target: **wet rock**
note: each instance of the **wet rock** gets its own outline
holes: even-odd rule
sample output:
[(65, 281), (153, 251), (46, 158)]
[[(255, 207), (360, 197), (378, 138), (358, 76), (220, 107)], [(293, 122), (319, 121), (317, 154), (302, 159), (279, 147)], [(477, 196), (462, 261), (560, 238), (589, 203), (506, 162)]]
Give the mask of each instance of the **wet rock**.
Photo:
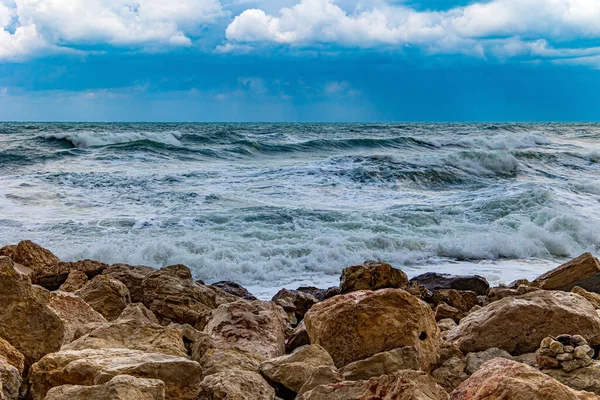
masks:
[(489, 288), (489, 284), (485, 278), (476, 275), (468, 276), (460, 276), (447, 274), (433, 273), (429, 273), (421, 274), (411, 279), (411, 282), (417, 282), (433, 292), (440, 289), (444, 289), (467, 290), (475, 292), (478, 295), (486, 295)]
[(419, 354), (419, 363), (422, 369), (428, 371), (438, 360), (441, 341), (440, 334), (432, 311), (428, 305), (401, 289), (383, 289), (378, 291), (359, 291), (337, 296), (314, 305), (305, 316), (306, 328), (312, 343), (321, 345), (329, 352), (338, 368), (381, 352), (404, 346), (414, 346)]
[(96, 325), (106, 323), (106, 319), (81, 298), (71, 293), (58, 291), (58, 292), (49, 292), (48, 305), (59, 317), (63, 323), (64, 329), (63, 345), (71, 342), (79, 337), (82, 333), (86, 332)]
[(237, 283), (229, 281), (221, 281), (212, 284), (211, 286), (215, 286), (223, 290), (228, 293), (246, 300), (256, 300), (258, 299), (254, 296), (246, 289), (241, 285)]
[(263, 361), (261, 357), (252, 354), (235, 348), (220, 348), (217, 347), (208, 349), (198, 361), (202, 367), (203, 377), (210, 375), (237, 369), (254, 372), (260, 372), (260, 366)]
[(456, 342), (463, 352), (476, 352), (485, 350), (492, 347), (500, 348), (514, 355), (532, 352), (537, 349), (541, 340), (546, 336), (567, 333), (579, 333), (589, 340), (592, 345), (600, 344), (600, 320), (593, 307), (587, 300), (575, 294), (558, 291), (550, 291), (542, 290), (515, 297), (504, 298), (470, 314), (461, 320), (460, 324), (448, 333), (447, 340)]
[(600, 309), (600, 294), (596, 293), (589, 292), (582, 288), (578, 286), (576, 286), (571, 289), (571, 292), (579, 295), (585, 298), (597, 309)]
[(270, 300), (280, 305), (285, 309), (284, 305), (288, 303), (292, 304), (294, 308), (294, 312), (297, 319), (299, 321), (303, 319), (306, 312), (315, 304), (319, 301), (316, 297), (309, 293), (295, 290), (282, 289)]
[(247, 400), (273, 400), (275, 397), (275, 390), (257, 373), (249, 371), (235, 370), (230, 370), (207, 376), (202, 382), (198, 399), (216, 399)]
[(380, 262), (371, 261), (367, 261), (361, 265), (348, 267), (343, 270), (340, 281), (340, 288), (342, 293), (346, 293), (359, 290), (376, 290), (386, 288), (406, 288), (408, 284), (408, 279), (406, 274), (402, 271), (393, 267), (389, 264)]
[(131, 301), (129, 292), (126, 286), (122, 283), (105, 275), (98, 275), (91, 280), (81, 289), (74, 293), (84, 300), (95, 310), (104, 316), (108, 321), (112, 321), (116, 319)]
[(306, 330), (304, 321), (301, 321), (299, 325), (293, 330), (286, 340), (286, 352), (291, 352), (295, 349), (299, 347), (311, 344), (310, 339)]
[(84, 272), (75, 270), (70, 272), (65, 282), (60, 286), (59, 290), (65, 292), (74, 292), (84, 287), (88, 281), (88, 276)]
[(17, 368), (9, 363), (5, 358), (0, 357), (0, 398), (4, 400), (17, 400), (19, 397), (19, 390), (22, 384), (22, 378)]
[(109, 381), (103, 384), (90, 386), (68, 385), (64, 385), (53, 388), (48, 392), (44, 400), (91, 400), (95, 399), (126, 400), (165, 400), (165, 386), (162, 380), (137, 378), (129, 375), (119, 375), (114, 377)]
[(103, 270), (102, 274), (106, 275), (123, 283), (128, 289), (130, 293), (131, 301), (134, 303), (142, 302), (143, 292), (142, 282), (147, 277), (156, 271), (154, 268), (143, 266), (133, 266), (125, 264), (115, 264)]
[(308, 379), (298, 392), (297, 395), (298, 399), (303, 394), (313, 389), (318, 386), (323, 385), (330, 385), (328, 384), (343, 382), (344, 380), (342, 374), (333, 366), (321, 366), (314, 369)]
[(588, 291), (596, 293), (600, 293), (600, 262), (590, 253), (584, 253), (584, 254), (542, 275), (534, 280), (533, 284), (543, 289), (550, 290), (559, 290), (570, 291), (574, 286), (578, 286)]
[(480, 369), (482, 365), (491, 360), (495, 358), (502, 358), (512, 360), (513, 358), (509, 353), (503, 350), (496, 348), (491, 348), (484, 351), (478, 352), (468, 353), (465, 358), (466, 362), (466, 372), (470, 375), (474, 374), (478, 370)]
[(320, 289), (315, 287), (303, 286), (305, 287), (300, 287), (296, 290), (303, 292), (308, 293), (314, 296), (320, 301), (322, 301), (340, 294), (342, 292), (338, 286), (331, 287), (327, 289)]
[(341, 369), (340, 372), (346, 381), (364, 380), (383, 375), (389, 375), (401, 370), (420, 370), (419, 359), (419, 355), (416, 349), (410, 345), (404, 347), (395, 349), (386, 352), (378, 353), (368, 358), (350, 363)]

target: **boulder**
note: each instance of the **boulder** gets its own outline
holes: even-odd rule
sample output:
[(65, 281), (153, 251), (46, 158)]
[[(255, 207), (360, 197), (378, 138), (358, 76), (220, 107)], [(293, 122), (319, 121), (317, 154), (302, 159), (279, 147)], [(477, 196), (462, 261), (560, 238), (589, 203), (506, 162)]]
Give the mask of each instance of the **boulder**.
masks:
[(203, 376), (205, 377), (209, 375), (220, 373), (235, 369), (256, 372), (260, 372), (260, 366), (263, 361), (261, 357), (249, 353), (235, 348), (220, 348), (217, 347), (208, 349), (204, 352), (202, 357), (198, 361), (202, 368)]
[(460, 312), (466, 315), (472, 308), (478, 305), (478, 300), (475, 292), (466, 290), (444, 289), (440, 289), (433, 292), (432, 299), (433, 304), (437, 305), (443, 302), (444, 303), (456, 309)]
[[(241, 299), (240, 297), (233, 295), (218, 287), (209, 285), (205, 287), (207, 287), (215, 293), (215, 303), (217, 307), (223, 304), (234, 302)], [(200, 281), (196, 281), (196, 283), (201, 284)]]
[(131, 320), (136, 321), (139, 323), (148, 323), (159, 324), (159, 322), (155, 315), (149, 310), (141, 303), (129, 303), (123, 311), (119, 316), (117, 320), (120, 321), (127, 321)]
[(28, 240), (19, 242), (17, 246), (6, 246), (0, 249), (0, 256), (8, 256), (16, 263), (26, 267), (26, 271), (33, 283), (44, 287), (50, 290), (56, 290), (67, 278), (69, 271), (68, 267), (59, 265), (61, 260), (50, 251)]
[(512, 297), (524, 295), (524, 294), (536, 291), (541, 289), (536, 287), (524, 286), (519, 286), (518, 288), (514, 288), (500, 287), (490, 288), (487, 299), (488, 303), (497, 301), (507, 297)]
[(306, 330), (304, 319), (299, 324), (286, 339), (286, 352), (291, 352), (295, 349), (302, 346), (309, 345), (310, 343), (310, 339)]
[(202, 381), (200, 393), (197, 399), (226, 400), (273, 400), (275, 397), (275, 391), (258, 373), (249, 371), (237, 370), (234, 369), (207, 376)]
[(143, 266), (133, 266), (125, 264), (115, 264), (103, 270), (102, 274), (106, 275), (123, 283), (128, 289), (130, 293), (131, 301), (134, 303), (142, 302), (143, 292), (142, 283), (145, 278), (156, 271), (154, 268)]
[(66, 263), (70, 271), (77, 271), (85, 273), (88, 278), (92, 278), (100, 274), (109, 267), (109, 265), (95, 260), (86, 259), (73, 262)]
[(207, 351), (216, 347), (215, 342), (209, 334), (205, 332), (199, 331), (187, 324), (180, 325), (180, 324), (171, 323), (167, 326), (178, 329), (182, 334), (185, 347), (192, 360), (199, 361)]
[(34, 362), (38, 360), (46, 354), (60, 350), (65, 334), (65, 328), (61, 319), (48, 305), (49, 293), (41, 288), (32, 286), (29, 278), (15, 270), (13, 261), (6, 257), (0, 257), (0, 305), (0, 335), (25, 356), (25, 369)]
[(165, 400), (165, 385), (163, 381), (156, 379), (148, 379), (138, 378), (128, 375), (117, 375), (104, 384), (88, 386), (70, 385), (64, 385), (53, 388), (48, 392), (44, 400), (92, 400), (96, 399), (115, 400)]
[(512, 360), (513, 358), (509, 353), (503, 350), (496, 348), (489, 348), (484, 351), (468, 353), (465, 358), (466, 362), (466, 370), (470, 376), (471, 375), (481, 368), (482, 365), (491, 360), (495, 358), (503, 358), (507, 359)]
[(223, 304), (214, 311), (212, 319), (208, 322), (205, 331), (210, 334), (218, 346), (234, 347), (256, 355), (266, 360), (283, 355), (285, 351), (285, 324), (282, 308), (270, 302), (239, 300), (233, 303)]
[(88, 276), (84, 272), (75, 270), (70, 272), (65, 282), (60, 286), (59, 290), (65, 292), (74, 292), (83, 288), (87, 284), (88, 280)]
[(368, 261), (361, 265), (353, 266), (343, 269), (340, 281), (340, 288), (342, 293), (346, 293), (359, 290), (376, 290), (386, 288), (406, 288), (408, 284), (408, 279), (406, 274), (402, 271), (393, 267), (389, 264), (380, 262)]
[(295, 290), (281, 289), (271, 300), (285, 309), (285, 305), (289, 304), (293, 305), (294, 310), (297, 320), (302, 320), (306, 312), (315, 304), (319, 301), (318, 299), (311, 294), (304, 292)]
[(448, 274), (434, 273), (431, 272), (419, 275), (411, 279), (410, 282), (416, 282), (433, 292), (440, 289), (444, 289), (467, 290), (475, 292), (478, 295), (486, 295), (489, 288), (489, 284), (485, 278), (476, 275), (464, 276), (460, 276)]
[(416, 349), (411, 346), (406, 346), (401, 348), (397, 348), (392, 350), (376, 354), (368, 358), (350, 363), (341, 369), (340, 371), (345, 381), (367, 380), (373, 377), (392, 374), (401, 370), (419, 370), (419, 355)]
[(578, 286), (590, 292), (600, 293), (600, 262), (590, 253), (586, 253), (574, 259), (567, 262), (535, 279), (532, 284), (544, 290), (559, 290), (570, 291), (574, 286)]
[(0, 398), (3, 400), (15, 400), (19, 399), (19, 391), (22, 384), (22, 378), (20, 373), (16, 367), (12, 365), (4, 358), (0, 357)]
[(109, 321), (114, 321), (131, 301), (128, 289), (124, 284), (119, 281), (104, 275), (98, 275), (91, 280), (81, 289), (74, 293), (84, 300), (95, 310), (104, 316)]
[(600, 294), (596, 293), (590, 292), (578, 286), (576, 286), (571, 289), (571, 292), (579, 295), (585, 298), (597, 309), (600, 309)]
[(437, 383), (450, 393), (469, 377), (469, 374), (465, 372), (466, 364), (464, 358), (458, 357), (453, 357), (444, 361), (439, 367), (432, 371), (431, 375)]
[(458, 322), (467, 315), (466, 313), (459, 310), (441, 301), (435, 308), (435, 320), (440, 321), (446, 319), (451, 319), (456, 322)]
[(24, 365), (25, 357), (15, 348), (8, 342), (0, 337), (0, 359), (4, 359), (11, 365), (17, 369), (18, 373), (22, 375), (24, 371)]
[(229, 281), (221, 281), (212, 284), (211, 286), (217, 287), (232, 295), (239, 297), (246, 300), (259, 300), (254, 296), (246, 289), (241, 285), (237, 283)]
[(47, 355), (31, 367), (30, 374), (30, 393), (33, 400), (43, 400), (50, 388), (66, 385), (92, 386), (108, 382), (115, 376), (125, 374), (136, 377), (158, 379), (165, 383), (165, 398), (170, 399), (196, 399), (200, 388), (202, 370), (198, 363), (184, 358), (155, 353), (147, 353), (139, 350), (121, 349), (87, 349), (85, 350), (63, 350)]
[(442, 332), (451, 330), (457, 326), (457, 323), (451, 318), (442, 318), (438, 319), (438, 317), (436, 313), (436, 318), (438, 326)]
[(600, 319), (592, 305), (582, 297), (576, 294), (557, 291), (540, 290), (517, 297), (509, 297), (490, 304), (462, 319), (459, 325), (448, 333), (447, 340), (456, 342), (463, 352), (478, 352), (494, 347), (505, 350), (514, 356), (535, 351), (542, 339), (547, 336), (554, 336), (566, 333), (579, 334), (589, 341), (592, 346), (600, 343)]
[(297, 398), (300, 398), (304, 393), (309, 391), (320, 385), (328, 385), (334, 383), (339, 383), (344, 381), (342, 374), (333, 366), (322, 366), (314, 369), (308, 379), (298, 392), (297, 394)]
[(367, 381), (348, 381), (318, 386), (298, 397), (298, 400), (394, 400), (400, 399), (405, 400), (448, 400), (448, 395), (441, 386), (438, 385), (433, 378), (426, 373), (421, 371), (404, 370), (391, 375), (385, 375), (376, 378), (372, 378)]
[(581, 390), (594, 393), (600, 396), (600, 361), (594, 361), (587, 366), (573, 370), (574, 371), (567, 372), (561, 369), (544, 369), (542, 372), (552, 377), (570, 388), (577, 390)]
[(188, 324), (202, 331), (211, 314), (211, 310), (216, 307), (215, 292), (206, 286), (198, 284), (191, 279), (191, 273), (187, 267), (180, 265), (163, 268), (152, 273), (143, 280), (142, 285), (143, 294), (142, 299), (145, 306), (152, 311), (163, 324), (170, 322), (182, 324)]
[(106, 319), (81, 298), (71, 293), (58, 291), (49, 293), (48, 306), (56, 313), (63, 323), (64, 329), (63, 345), (69, 343), (99, 324), (107, 323)]
[(438, 360), (441, 341), (440, 332), (431, 309), (427, 304), (401, 289), (383, 289), (376, 291), (359, 291), (337, 296), (314, 305), (305, 316), (306, 328), (312, 344), (319, 344), (329, 352), (338, 368), (378, 353), (406, 346), (414, 346), (419, 354), (419, 364), (423, 370), (428, 371)]
[(299, 287), (297, 290), (303, 292), (308, 293), (312, 295), (320, 301), (322, 301), (340, 294), (342, 292), (338, 286), (331, 287), (327, 289), (322, 289), (310, 286)]
[(276, 388), (281, 387), (283, 392), (290, 392), (297, 393), (310, 377), (313, 371), (317, 368), (323, 366), (333, 367), (334, 365), (332, 358), (325, 349), (318, 345), (309, 345), (297, 349), (291, 354), (278, 357), (267, 361), (261, 364), (260, 370), (263, 375), (272, 385), (274, 384)]
[(460, 385), (452, 394), (451, 400), (502, 400), (506, 399), (515, 400), (598, 400), (597, 396), (591, 393), (573, 390), (547, 375), (522, 363), (500, 358), (496, 358), (486, 363), (474, 374)]

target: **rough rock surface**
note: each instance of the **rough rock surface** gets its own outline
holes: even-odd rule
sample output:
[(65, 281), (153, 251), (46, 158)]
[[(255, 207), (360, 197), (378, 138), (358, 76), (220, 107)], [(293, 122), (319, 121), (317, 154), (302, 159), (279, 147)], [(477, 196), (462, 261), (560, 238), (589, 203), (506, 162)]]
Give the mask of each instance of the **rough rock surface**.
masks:
[(294, 310), (297, 320), (302, 320), (306, 312), (315, 304), (320, 301), (310, 293), (294, 290), (282, 289), (270, 300), (280, 305), (285, 309), (285, 305), (289, 304), (293, 305)]
[(461, 276), (446, 274), (434, 273), (430, 272), (416, 276), (409, 281), (416, 282), (425, 287), (432, 292), (441, 289), (469, 290), (474, 292), (478, 295), (486, 295), (489, 288), (489, 284), (485, 278), (476, 275), (468, 276)]
[(63, 321), (64, 331), (63, 344), (67, 344), (78, 338), (80, 334), (89, 330), (93, 324), (100, 324), (108, 322), (105, 318), (81, 298), (71, 293), (58, 291), (49, 293), (48, 305), (59, 317)]
[(592, 346), (600, 343), (600, 319), (592, 305), (582, 297), (574, 294), (565, 292), (540, 290), (517, 297), (509, 297), (490, 304), (462, 319), (459, 325), (448, 333), (447, 341), (456, 341), (463, 352), (478, 352), (494, 347), (505, 350), (514, 355), (536, 351), (543, 337), (567, 333), (580, 334), (589, 341)]
[(8, 363), (6, 359), (0, 357), (0, 399), (5, 400), (17, 400), (19, 397), (19, 390), (21, 386), (22, 382), (22, 378), (17, 368), (9, 363)]
[(156, 271), (154, 268), (143, 266), (133, 266), (125, 264), (115, 264), (102, 271), (103, 275), (106, 275), (123, 283), (128, 289), (130, 293), (131, 301), (134, 303), (142, 302), (143, 292), (142, 283), (145, 278)]
[(438, 360), (441, 341), (440, 332), (431, 309), (427, 304), (401, 289), (384, 289), (377, 291), (358, 291), (334, 297), (314, 305), (305, 317), (306, 328), (312, 343), (321, 345), (330, 353), (337, 367), (342, 367), (352, 362), (366, 358), (378, 353), (406, 346), (414, 346), (419, 354), (419, 363), (422, 369), (428, 371)]
[(119, 281), (104, 275), (98, 275), (91, 280), (81, 289), (74, 293), (87, 302), (95, 310), (104, 316), (109, 321), (114, 321), (131, 301), (129, 292), (126, 286)]
[(513, 358), (509, 353), (503, 350), (496, 348), (491, 348), (484, 351), (468, 353), (465, 358), (466, 364), (466, 370), (469, 375), (473, 374), (480, 369), (482, 365), (491, 360), (495, 358), (502, 358), (512, 360)]
[(500, 358), (496, 358), (483, 365), (478, 371), (460, 385), (452, 394), (451, 400), (576, 400), (598, 400), (596, 395), (586, 392), (576, 391), (537, 370), (522, 363)]
[(455, 389), (465, 380), (469, 377), (469, 373), (465, 372), (466, 364), (464, 358), (458, 357), (453, 357), (444, 361), (439, 367), (432, 371), (431, 375), (438, 384), (444, 388), (447, 392), (451, 392)]
[(223, 290), (228, 293), (246, 300), (256, 300), (258, 299), (254, 296), (246, 289), (241, 285), (237, 283), (229, 281), (221, 281), (212, 284), (211, 286), (217, 287)]
[(322, 289), (310, 286), (303, 286), (296, 289), (299, 291), (311, 294), (315, 297), (320, 301), (322, 301), (340, 294), (342, 292), (338, 286), (331, 287), (327, 289)]
[(350, 363), (341, 369), (340, 372), (346, 381), (363, 380), (367, 380), (373, 377), (394, 373), (401, 370), (420, 370), (418, 350), (411, 346), (405, 346), (405, 347), (394, 349), (386, 352), (378, 353), (368, 358)]
[(571, 289), (571, 292), (579, 295), (585, 298), (597, 309), (600, 309), (600, 294), (596, 293), (590, 292), (578, 286), (576, 286)]
[(406, 288), (408, 281), (407, 275), (402, 271), (393, 267), (389, 264), (380, 262), (368, 261), (361, 265), (353, 266), (343, 269), (340, 281), (340, 288), (342, 293), (346, 293), (359, 290), (376, 290), (386, 288)]
[(238, 349), (232, 348), (218, 348), (217, 347), (208, 349), (198, 361), (202, 367), (203, 376), (206, 376), (235, 369), (256, 372), (260, 372), (260, 366), (263, 361), (260, 357)]
[(536, 291), (541, 289), (535, 287), (525, 286), (521, 285), (520, 287), (514, 288), (500, 287), (490, 288), (487, 298), (488, 302), (494, 302), (502, 299), (508, 297), (512, 297), (524, 295), (524, 294)]
[(573, 389), (578, 390), (582, 390), (595, 393), (595, 394), (600, 395), (600, 361), (594, 361), (586, 367), (579, 368), (569, 372), (564, 371), (561, 369), (545, 369), (541, 371)]
[(475, 292), (466, 290), (444, 289), (440, 289), (433, 292), (432, 301), (436, 305), (442, 302), (450, 306), (455, 308), (462, 313), (466, 314), (474, 307), (478, 304), (477, 296)]
[(154, 353), (146, 353), (138, 350), (120, 349), (88, 349), (86, 350), (66, 350), (55, 353), (49, 354), (32, 366), (30, 373), (31, 394), (33, 400), (42, 400), (51, 388), (64, 385), (79, 385), (88, 386), (106, 383), (115, 376), (125, 374), (143, 378), (161, 379), (165, 384), (166, 399), (195, 399), (198, 395), (202, 369), (198, 363), (184, 358)]
[(275, 397), (275, 391), (258, 373), (249, 371), (235, 370), (229, 370), (205, 377), (201, 384), (201, 390), (198, 399), (217, 400), (273, 400)]
[(23, 355), (7, 341), (1, 338), (0, 339), (0, 359), (3, 358), (11, 365), (15, 367), (19, 373), (19, 374), (23, 374), (24, 370), (24, 363), (25, 359)]
[(110, 400), (165, 400), (165, 386), (163, 381), (155, 379), (148, 379), (138, 378), (128, 375), (117, 375), (109, 381), (103, 384), (90, 386), (66, 385), (56, 387), (51, 389), (46, 396), (44, 400), (93, 400), (97, 399)]
[(88, 276), (84, 272), (75, 270), (70, 272), (65, 282), (60, 286), (59, 290), (65, 292), (74, 292), (84, 287), (88, 281)]
[(123, 311), (118, 318), (119, 321), (125, 321), (132, 320), (136, 321), (140, 323), (150, 323), (159, 324), (159, 322), (155, 315), (149, 310), (141, 303), (129, 303)]
[(310, 339), (307, 332), (304, 320), (303, 319), (295, 329), (287, 336), (286, 340), (286, 344), (285, 344), (287, 352), (291, 352), (295, 349), (302, 346), (310, 344)]
[(213, 312), (213, 316), (207, 325), (205, 331), (210, 334), (218, 345), (234, 347), (256, 355), (266, 360), (283, 355), (285, 351), (285, 326), (282, 308), (270, 302), (240, 300), (236, 302), (221, 305)]
[(385, 375), (376, 378), (372, 378), (367, 381), (348, 381), (318, 386), (311, 390), (304, 393), (297, 400), (396, 400), (400, 399), (405, 400), (448, 400), (448, 395), (442, 387), (437, 384), (433, 378), (424, 372), (418, 371), (404, 370), (391, 375)]
[(567, 291), (571, 290), (574, 286), (578, 286), (590, 292), (600, 293), (600, 262), (590, 253), (584, 253), (584, 254), (542, 275), (534, 280), (533, 285), (546, 290), (562, 290)]
[(594, 350), (589, 346), (587, 341), (581, 335), (572, 335), (564, 334), (556, 337), (547, 337), (543, 339), (538, 350), (536, 350), (536, 357), (538, 365), (542, 368), (561, 368), (566, 372), (570, 372), (576, 369), (588, 366), (592, 363), (592, 358), (594, 354)]
[(13, 246), (6, 246), (0, 249), (0, 256), (8, 256), (16, 263), (28, 268), (27, 273), (33, 283), (45, 287), (50, 290), (55, 290), (65, 281), (69, 272), (69, 267), (60, 265), (60, 259), (48, 250), (28, 240), (24, 240)]

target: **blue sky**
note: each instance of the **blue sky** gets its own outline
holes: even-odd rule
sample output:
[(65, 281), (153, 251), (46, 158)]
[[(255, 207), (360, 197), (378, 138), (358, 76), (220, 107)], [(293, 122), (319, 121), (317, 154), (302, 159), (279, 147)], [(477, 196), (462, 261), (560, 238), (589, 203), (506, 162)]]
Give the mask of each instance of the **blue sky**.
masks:
[(0, 0), (0, 120), (121, 121), (599, 121), (600, 113), (600, 0), (499, 0), (477, 1), (435, 0), (176, 0)]

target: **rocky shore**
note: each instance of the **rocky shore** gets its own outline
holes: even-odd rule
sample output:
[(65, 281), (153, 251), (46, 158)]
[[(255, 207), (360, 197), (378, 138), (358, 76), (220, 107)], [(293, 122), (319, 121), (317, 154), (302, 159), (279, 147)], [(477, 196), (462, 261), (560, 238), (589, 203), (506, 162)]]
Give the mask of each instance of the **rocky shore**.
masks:
[(339, 287), (324, 289), (306, 287), (278, 292), (271, 301), (259, 301), (239, 284), (224, 281), (210, 285), (195, 280), (186, 265), (174, 265), (159, 269), (121, 264), (109, 265), (96, 261), (63, 262), (49, 251), (30, 241), (0, 248), (0, 399), (86, 399), (156, 400), (160, 399), (255, 400), (288, 399), (311, 400), (447, 400), (529, 400), (600, 399), (600, 262), (589, 252), (531, 281), (521, 280), (493, 289), (483, 277), (426, 273), (409, 280), (404, 272), (382, 262), (369, 262), (343, 269)]

